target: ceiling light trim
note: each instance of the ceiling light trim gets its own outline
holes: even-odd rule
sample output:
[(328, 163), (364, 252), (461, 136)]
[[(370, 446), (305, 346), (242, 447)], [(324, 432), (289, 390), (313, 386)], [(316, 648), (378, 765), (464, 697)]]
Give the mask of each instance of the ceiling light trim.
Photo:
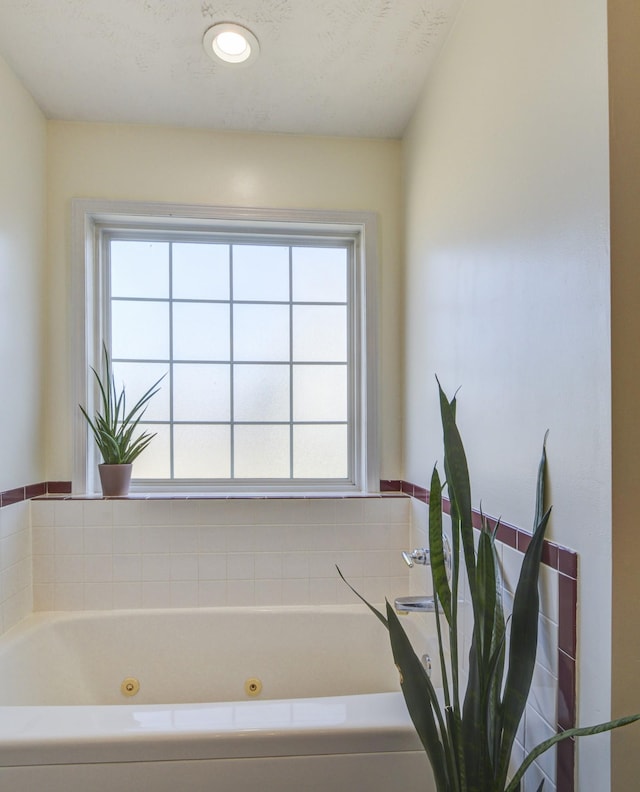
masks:
[[(246, 66), (255, 61), (259, 55), (260, 49), (258, 39), (250, 30), (236, 23), (226, 22), (213, 24), (205, 33), (203, 39), (203, 46), (206, 54), (216, 62), (235, 67)], [(226, 46), (218, 40), (222, 34), (233, 34), (242, 38), (246, 43), (246, 48), (237, 50)]]

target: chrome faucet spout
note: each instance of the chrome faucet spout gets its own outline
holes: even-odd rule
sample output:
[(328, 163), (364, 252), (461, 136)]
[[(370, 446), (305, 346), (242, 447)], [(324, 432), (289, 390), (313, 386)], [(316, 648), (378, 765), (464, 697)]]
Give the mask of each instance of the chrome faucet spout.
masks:
[(397, 613), (402, 614), (412, 612), (430, 613), (435, 612), (436, 608), (435, 600), (433, 596), (424, 596), (419, 595), (415, 596), (407, 596), (399, 597), (394, 600), (394, 607)]

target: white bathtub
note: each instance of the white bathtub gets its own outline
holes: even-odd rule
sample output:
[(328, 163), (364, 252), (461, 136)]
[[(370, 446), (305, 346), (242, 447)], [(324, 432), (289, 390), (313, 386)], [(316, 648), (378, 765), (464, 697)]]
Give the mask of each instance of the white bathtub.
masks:
[[(0, 789), (4, 792), (98, 792), (152, 790), (156, 792), (239, 792), (257, 789), (298, 792), (360, 792), (432, 792), (429, 767), (405, 709), (384, 628), (361, 606), (322, 607), (230, 608), (35, 614), (0, 638)], [(129, 698), (120, 691), (123, 680), (138, 680), (139, 692)], [(423, 616), (406, 618), (411, 627)]]

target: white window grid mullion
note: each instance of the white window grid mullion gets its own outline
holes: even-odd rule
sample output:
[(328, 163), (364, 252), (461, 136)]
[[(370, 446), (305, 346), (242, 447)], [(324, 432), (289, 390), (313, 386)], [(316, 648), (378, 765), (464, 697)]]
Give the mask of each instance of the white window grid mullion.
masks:
[(174, 316), (173, 281), (173, 242), (169, 242), (169, 249), (169, 346), (169, 451), (170, 479), (175, 479), (175, 433), (174, 428), (175, 424), (174, 419), (174, 376), (175, 372), (174, 365), (174, 324), (173, 320)]
[(235, 479), (235, 402), (234, 395), (235, 373), (234, 321), (234, 292), (233, 269), (234, 259), (233, 248), (233, 244), (229, 244), (229, 317), (230, 327), (229, 331), (230, 345), (229, 349), (230, 385), (230, 397), (229, 433), (230, 447), (229, 473), (231, 481)]
[(289, 267), (288, 271), (289, 277), (289, 476), (293, 481), (295, 460), (294, 453), (294, 371), (293, 354), (293, 250), (291, 244), (288, 249), (289, 255)]

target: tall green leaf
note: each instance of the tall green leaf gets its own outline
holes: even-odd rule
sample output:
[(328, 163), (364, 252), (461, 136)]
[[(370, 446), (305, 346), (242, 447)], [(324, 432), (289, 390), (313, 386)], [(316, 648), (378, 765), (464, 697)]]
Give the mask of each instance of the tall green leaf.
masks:
[(551, 512), (550, 508), (540, 522), (525, 553), (514, 598), (511, 626), (508, 669), (501, 709), (502, 742), (499, 761), (498, 782), (504, 785), (507, 777), (510, 758), (517, 729), (522, 717), (531, 686), (537, 648), (539, 605), (538, 581), (544, 537)]
[(431, 479), (430, 488), (429, 511), (429, 538), (430, 562), (434, 589), (434, 593), (438, 598), (447, 622), (451, 623), (451, 595), (445, 562), (445, 556), (443, 540), (442, 507), (442, 489), (439, 475), (436, 467), (434, 467)]
[(446, 752), (448, 736), (435, 689), (424, 667), (417, 656), (392, 606), (387, 601), (387, 620), (394, 661), (400, 672), (401, 686), (410, 716), (425, 750), (429, 756), (438, 792), (451, 792), (453, 780), (449, 778)]
[(473, 536), (471, 493), (467, 460), (462, 441), (455, 419), (455, 402), (449, 402), (438, 381), (440, 400), (440, 407), (445, 450), (445, 472), (450, 499), (456, 514), (460, 521), (461, 538), (472, 600), (475, 603), (475, 556)]

